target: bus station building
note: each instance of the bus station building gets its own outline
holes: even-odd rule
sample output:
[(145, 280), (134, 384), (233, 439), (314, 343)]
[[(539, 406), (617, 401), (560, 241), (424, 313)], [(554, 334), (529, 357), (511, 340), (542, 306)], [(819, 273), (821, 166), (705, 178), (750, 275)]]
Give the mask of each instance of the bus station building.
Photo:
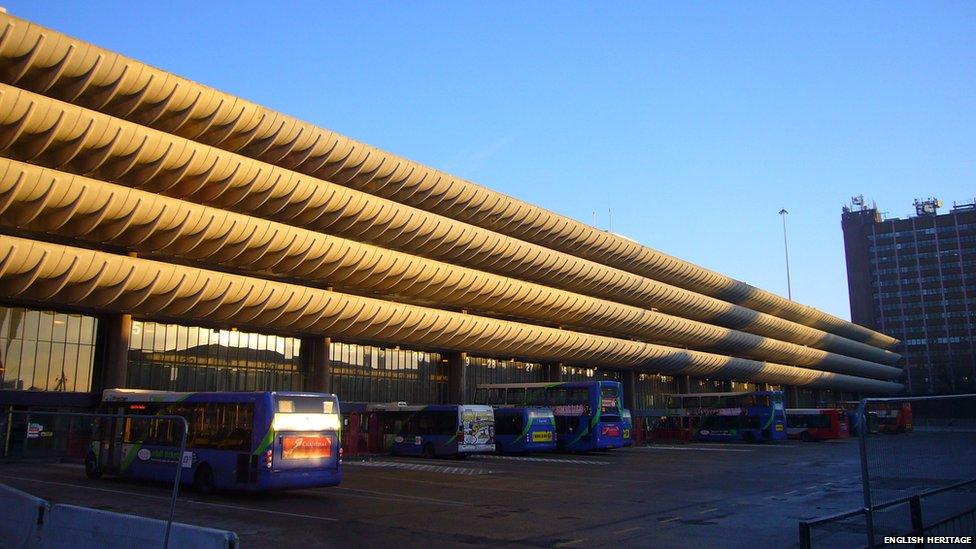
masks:
[(626, 406), (638, 410), (662, 408), (664, 394), (783, 388), (791, 406), (902, 392), (896, 339), (487, 188), (7, 14), (0, 14), (0, 406), (76, 409), (92, 407), (103, 388), (137, 388), (180, 391), (297, 390), (335, 392), (341, 401), (436, 404), (468, 402), (477, 384), (613, 378), (623, 383)]

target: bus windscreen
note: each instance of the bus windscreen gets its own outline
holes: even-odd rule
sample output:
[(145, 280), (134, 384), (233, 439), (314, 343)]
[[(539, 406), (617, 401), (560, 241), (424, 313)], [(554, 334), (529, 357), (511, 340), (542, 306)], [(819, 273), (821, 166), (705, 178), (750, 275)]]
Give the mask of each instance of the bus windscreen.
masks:
[(601, 388), (601, 399), (600, 403), (602, 415), (619, 415), (619, 396), (616, 387), (609, 387), (605, 386)]

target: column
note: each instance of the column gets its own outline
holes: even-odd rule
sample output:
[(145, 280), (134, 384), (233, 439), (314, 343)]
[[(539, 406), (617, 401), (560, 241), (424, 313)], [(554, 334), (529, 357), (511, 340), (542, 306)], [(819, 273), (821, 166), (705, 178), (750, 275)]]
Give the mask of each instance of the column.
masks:
[(631, 410), (632, 412), (637, 409), (636, 394), (636, 382), (637, 374), (632, 370), (624, 370), (620, 372), (621, 376), (621, 381), (623, 388), (623, 407)]
[(96, 331), (96, 340), (92, 391), (98, 393), (105, 389), (120, 388), (125, 388), (127, 381), (127, 363), (132, 324), (132, 318), (130, 314), (113, 313), (99, 316)]
[(678, 389), (678, 394), (686, 394), (692, 392), (691, 387), (691, 381), (690, 376), (686, 375), (677, 375)]
[(562, 363), (547, 363), (543, 365), (544, 369), (544, 380), (547, 382), (558, 382), (562, 381)]
[(797, 408), (801, 407), (799, 403), (799, 395), (797, 386), (791, 386), (786, 388), (787, 399), (787, 408)]
[(332, 391), (331, 384), (331, 365), (330, 356), (331, 338), (324, 336), (301, 337), (299, 359), (305, 378), (304, 384), (306, 391), (315, 392), (329, 393)]
[(444, 355), (448, 362), (448, 376), (449, 398), (450, 402), (454, 403), (463, 404), (467, 403), (470, 395), (467, 395), (467, 373), (468, 357), (466, 352), (451, 352)]

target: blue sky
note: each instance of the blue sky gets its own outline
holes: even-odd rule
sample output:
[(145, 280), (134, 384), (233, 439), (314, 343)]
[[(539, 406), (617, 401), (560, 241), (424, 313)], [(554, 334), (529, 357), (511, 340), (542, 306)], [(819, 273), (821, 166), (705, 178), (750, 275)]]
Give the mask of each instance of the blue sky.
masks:
[(607, 229), (610, 209), (614, 230), (653, 247), (785, 296), (786, 288), (780, 208), (788, 209), (794, 299), (849, 319), (840, 209), (853, 195), (862, 194), (892, 216), (908, 215), (915, 197), (937, 196), (948, 202), (974, 200), (976, 191), (976, 2), (770, 3), (495, 3), (480, 9), (458, 3), (194, 2), (56, 2), (0, 1), (12, 13), (575, 218)]

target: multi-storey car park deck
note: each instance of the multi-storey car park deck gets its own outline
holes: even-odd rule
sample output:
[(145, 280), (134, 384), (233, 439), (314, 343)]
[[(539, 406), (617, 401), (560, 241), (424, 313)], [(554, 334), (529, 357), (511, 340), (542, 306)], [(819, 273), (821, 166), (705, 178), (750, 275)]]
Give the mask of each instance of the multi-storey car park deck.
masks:
[(792, 405), (901, 391), (895, 339), (656, 251), (642, 245), (7, 14), (0, 14), (0, 352), (3, 364), (0, 405), (89, 407), (102, 388), (123, 387), (169, 390), (299, 390), (336, 392), (341, 400), (433, 404), (468, 402), (476, 384), (607, 378), (623, 381), (627, 408), (655, 408), (662, 394), (713, 390), (784, 389)]

